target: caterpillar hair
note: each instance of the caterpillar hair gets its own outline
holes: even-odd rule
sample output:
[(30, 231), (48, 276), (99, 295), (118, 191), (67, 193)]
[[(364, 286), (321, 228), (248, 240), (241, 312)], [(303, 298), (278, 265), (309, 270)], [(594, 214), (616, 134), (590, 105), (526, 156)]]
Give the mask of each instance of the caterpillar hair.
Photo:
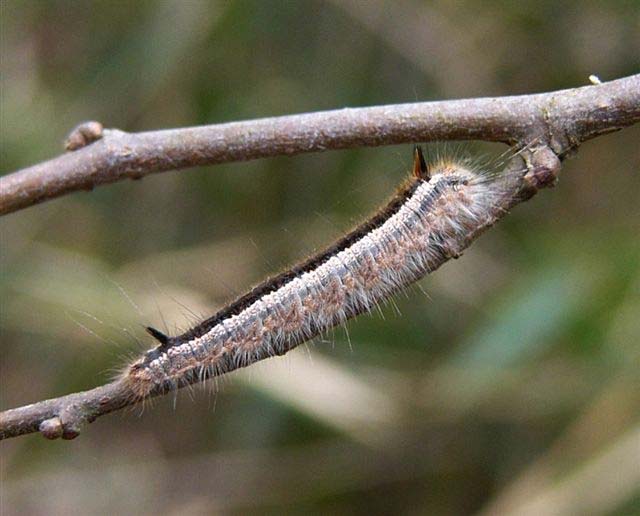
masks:
[(217, 376), (266, 358), (283, 354), (302, 343), (374, 307), (432, 271), (450, 257), (458, 257), (465, 245), (461, 244), (490, 221), (502, 190), (500, 175), (480, 172), (469, 160), (440, 158), (428, 165), (420, 147), (415, 147), (412, 174), (387, 204), (358, 227), (321, 252), (284, 272), (263, 282), (209, 318), (179, 336), (168, 336), (153, 328), (146, 330), (160, 343), (126, 368), (123, 378), (136, 398), (140, 399)]

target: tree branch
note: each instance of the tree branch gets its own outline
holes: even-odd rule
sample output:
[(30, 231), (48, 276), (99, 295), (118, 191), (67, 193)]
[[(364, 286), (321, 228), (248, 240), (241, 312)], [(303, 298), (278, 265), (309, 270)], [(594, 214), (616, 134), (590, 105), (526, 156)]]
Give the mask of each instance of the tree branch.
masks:
[[(508, 142), (524, 149), (508, 163), (503, 192), (487, 222), (472, 235), (456, 243), (458, 256), (476, 238), (517, 204), (528, 199), (540, 189), (554, 184), (560, 168), (560, 158), (583, 141), (637, 122), (640, 118), (640, 75), (604, 84), (540, 95), (427, 103), (345, 110), (196, 128), (133, 134), (110, 131), (100, 140), (78, 151), (13, 174), (2, 187), (2, 206), (5, 213), (84, 187), (172, 168), (334, 148), (374, 145), (433, 139), (477, 139)], [(82, 426), (105, 414), (132, 405), (136, 402), (125, 382), (118, 380), (104, 386), (6, 411), (0, 414), (0, 439), (39, 431), (46, 437), (72, 439), (78, 435)], [(92, 141), (101, 128), (95, 125), (83, 125), (69, 146)], [(26, 188), (24, 196), (18, 194), (21, 188)], [(150, 396), (163, 395), (159, 389)], [(439, 266), (449, 258), (443, 256)]]
[(73, 150), (53, 159), (7, 175), (0, 180), (0, 214), (5, 214), (79, 190), (90, 190), (97, 186), (127, 179), (139, 179), (151, 173), (183, 168), (326, 150), (438, 140), (481, 140), (502, 142), (511, 144), (543, 137), (557, 153), (565, 151), (592, 137), (630, 125), (640, 120), (640, 74), (606, 83), (542, 94), (392, 105), (375, 107), (346, 109), (197, 127), (136, 133), (128, 133), (117, 130), (104, 130), (95, 122), (78, 127), (67, 142), (67, 149)]

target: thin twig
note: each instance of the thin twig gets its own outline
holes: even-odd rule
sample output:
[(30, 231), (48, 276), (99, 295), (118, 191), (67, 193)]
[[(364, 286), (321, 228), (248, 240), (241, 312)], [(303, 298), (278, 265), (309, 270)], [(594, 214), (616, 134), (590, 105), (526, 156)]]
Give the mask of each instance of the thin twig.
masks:
[[(12, 188), (20, 184), (34, 185), (50, 172), (60, 180), (44, 181), (43, 189), (56, 184), (56, 194), (30, 197), (31, 201), (15, 202), (4, 211), (11, 211), (75, 189), (74, 184), (100, 184), (131, 176), (134, 169), (138, 176), (175, 167), (352, 146), (380, 145), (405, 141), (439, 139), (476, 139), (505, 141), (524, 148), (508, 165), (507, 184), (487, 223), (473, 234), (457, 243), (457, 256), (479, 235), (503, 216), (515, 205), (531, 197), (537, 190), (554, 184), (560, 167), (560, 158), (583, 141), (640, 121), (640, 75), (604, 84), (540, 95), (418, 104), (338, 111), (198, 128), (155, 132), (135, 135), (111, 131), (99, 141), (77, 151), (10, 176)], [(75, 438), (84, 425), (103, 415), (136, 403), (125, 382), (116, 381), (88, 391), (73, 394), (6, 411), (0, 414), (0, 439), (39, 431), (47, 438)], [(84, 126), (82, 135), (91, 141), (97, 128)], [(15, 200), (16, 194), (4, 193), (10, 188), (3, 186), (3, 199)], [(168, 157), (163, 155), (158, 146), (173, 153)], [(53, 168), (52, 163), (64, 163), (62, 168)], [(152, 396), (165, 394), (158, 389)], [(449, 258), (443, 256), (440, 266)]]
[(640, 120), (640, 74), (601, 84), (549, 93), (519, 96), (418, 103), (337, 110), (198, 127), (134, 133), (106, 129), (100, 134), (95, 133), (96, 127), (89, 124), (80, 128), (67, 143), (67, 149), (77, 149), (56, 158), (10, 174), (0, 179), (0, 214), (5, 214), (79, 190), (90, 190), (97, 186), (125, 179), (139, 179), (151, 173), (190, 167), (325, 150), (439, 140), (481, 140), (502, 142), (511, 144), (543, 137), (555, 152), (565, 151), (592, 137), (630, 125)]

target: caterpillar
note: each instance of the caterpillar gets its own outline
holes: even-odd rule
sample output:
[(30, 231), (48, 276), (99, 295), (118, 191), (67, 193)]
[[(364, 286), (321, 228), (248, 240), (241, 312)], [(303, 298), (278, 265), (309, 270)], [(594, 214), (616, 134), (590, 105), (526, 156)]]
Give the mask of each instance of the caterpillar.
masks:
[(459, 256), (474, 234), (493, 220), (495, 206), (502, 192), (499, 176), (480, 172), (469, 160), (438, 159), (428, 165), (420, 146), (415, 146), (412, 174), (385, 206), (352, 231), (324, 250), (286, 271), (263, 282), (209, 318), (178, 336), (169, 336), (149, 326), (147, 332), (159, 343), (126, 368), (122, 378), (136, 398), (140, 399), (207, 379), (276, 355), (281, 355), (302, 343), (362, 313), (367, 312), (399, 291), (434, 270), (449, 258)]

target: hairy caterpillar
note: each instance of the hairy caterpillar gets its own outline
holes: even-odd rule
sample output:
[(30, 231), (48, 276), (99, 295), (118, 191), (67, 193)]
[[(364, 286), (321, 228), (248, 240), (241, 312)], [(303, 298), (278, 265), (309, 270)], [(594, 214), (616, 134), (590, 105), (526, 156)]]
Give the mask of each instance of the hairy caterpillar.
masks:
[(367, 311), (439, 266), (450, 257), (457, 257), (466, 246), (464, 242), (490, 221), (502, 190), (499, 177), (480, 173), (469, 163), (440, 159), (428, 166), (420, 148), (415, 147), (413, 174), (385, 206), (365, 222), (322, 252), (259, 285), (208, 319), (178, 336), (170, 337), (153, 328), (146, 329), (160, 344), (149, 351), (125, 370), (123, 379), (138, 399), (213, 377), (275, 355), (282, 355), (294, 347), (355, 316)]

